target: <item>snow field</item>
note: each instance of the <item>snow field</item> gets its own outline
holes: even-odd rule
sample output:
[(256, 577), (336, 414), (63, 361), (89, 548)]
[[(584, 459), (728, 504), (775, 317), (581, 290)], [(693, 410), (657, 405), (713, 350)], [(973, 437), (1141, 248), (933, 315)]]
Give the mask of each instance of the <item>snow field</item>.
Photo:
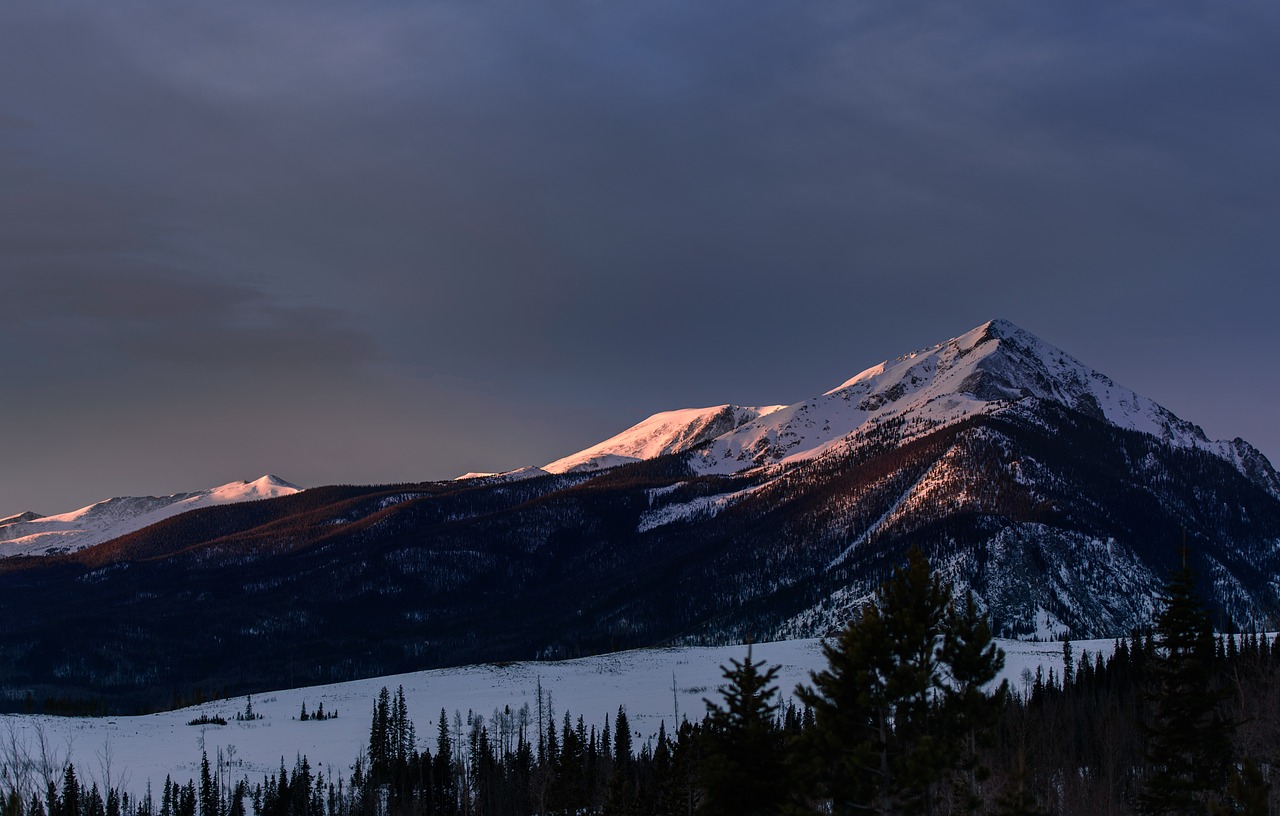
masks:
[[(160, 788), (167, 774), (180, 781), (198, 777), (202, 749), (215, 761), (218, 750), (233, 764), (232, 775), (256, 781), (305, 754), (314, 771), (347, 776), (354, 759), (367, 744), (373, 706), (380, 687), (403, 687), (420, 746), (434, 750), (439, 713), (443, 707), (452, 725), (456, 711), (465, 723), (469, 711), (488, 719), (507, 706), (514, 713), (527, 704), (536, 722), (538, 682), (559, 726), (566, 711), (598, 730), (624, 704), (637, 748), (655, 738), (664, 720), (669, 733), (680, 719), (700, 719), (706, 711), (705, 698), (719, 703), (718, 688), (724, 683), (721, 667), (746, 656), (746, 645), (638, 650), (564, 661), (473, 665), (252, 695), (253, 710), (264, 719), (240, 722), (233, 718), (245, 709), (245, 697), (215, 701), (175, 711), (134, 717), (80, 718), (0, 714), (0, 742), (38, 757), (41, 734), (56, 767), (70, 759), (83, 779), (119, 785), (137, 795)], [(777, 686), (783, 699), (791, 698), (798, 683), (809, 683), (810, 673), (825, 668), (819, 639), (756, 644), (752, 648), (753, 659), (778, 668)], [(1062, 674), (1062, 643), (998, 642), (1007, 655), (1003, 675), (1018, 694), (1038, 667)], [(1073, 641), (1074, 657), (1079, 664), (1085, 652), (1111, 654), (1113, 641)], [(303, 703), (311, 714), (321, 702), (326, 712), (338, 711), (338, 718), (323, 721), (297, 720)], [(186, 723), (203, 715), (224, 717), (228, 725), (191, 726)]]

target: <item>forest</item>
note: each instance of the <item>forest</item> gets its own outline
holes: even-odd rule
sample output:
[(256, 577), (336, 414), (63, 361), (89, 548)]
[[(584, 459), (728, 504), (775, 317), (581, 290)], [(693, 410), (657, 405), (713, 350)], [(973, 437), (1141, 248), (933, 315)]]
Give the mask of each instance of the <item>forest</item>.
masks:
[(539, 693), (537, 710), (502, 711), (489, 718), (440, 712), (434, 735), (420, 738), (401, 691), (382, 690), (373, 705), (367, 746), (344, 773), (328, 779), (302, 756), (257, 780), (239, 774), (226, 756), (202, 757), (199, 779), (169, 780), (141, 796), (82, 782), (74, 765), (44, 770), (13, 756), (0, 756), (0, 816), (530, 816), (534, 814), (1024, 814), (1265, 814), (1280, 806), (1271, 783), (1280, 744), (1280, 641), (1257, 633), (1215, 634), (1209, 612), (1196, 595), (1194, 573), (1186, 566), (1170, 575), (1154, 630), (1119, 640), (1109, 659), (1063, 646), (1065, 672), (1022, 676), (1016, 686), (993, 682), (1004, 662), (985, 617), (971, 596), (956, 597), (915, 551), (853, 621), (825, 645), (827, 664), (784, 705), (771, 668), (747, 657), (724, 668), (724, 681), (702, 717), (637, 746), (623, 702), (599, 732), (569, 711), (557, 712)]

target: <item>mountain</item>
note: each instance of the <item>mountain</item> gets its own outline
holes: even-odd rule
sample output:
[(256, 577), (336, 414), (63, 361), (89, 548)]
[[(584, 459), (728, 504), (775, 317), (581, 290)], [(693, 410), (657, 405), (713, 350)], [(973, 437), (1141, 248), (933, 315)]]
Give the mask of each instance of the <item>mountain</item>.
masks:
[(1212, 441), (1197, 427), (1008, 321), (994, 319), (958, 337), (868, 368), (823, 395), (788, 406), (744, 410), (730, 406), (659, 413), (609, 440), (545, 466), (545, 470), (558, 473), (573, 469), (596, 469), (688, 450), (713, 440), (692, 462), (699, 473), (733, 473), (764, 465), (801, 463), (881, 435), (885, 425), (902, 429), (894, 436), (900, 444), (970, 417), (1018, 410), (1032, 400), (1053, 402), (1121, 428), (1149, 434), (1174, 447), (1204, 451), (1225, 459), (1280, 497), (1280, 479), (1262, 454), (1242, 440)]
[(30, 521), (43, 518), (40, 514), (30, 511), (24, 512), (0, 519), (0, 527), (6, 526), (20, 522)]
[(665, 455), (685, 452), (781, 409), (786, 406), (744, 407), (725, 404), (708, 408), (675, 410), (659, 413), (598, 444), (544, 466), (541, 470), (552, 473), (562, 473), (598, 470)]
[(214, 488), (159, 497), (115, 497), (69, 512), (45, 517), (29, 512), (0, 520), (0, 558), (27, 555), (45, 555), (69, 553), (105, 542), (149, 526), (172, 516), (203, 507), (272, 498), (297, 492), (302, 489), (273, 475), (265, 475), (254, 481), (235, 481)]
[(0, 701), (93, 699), (107, 709), (166, 705), (198, 695), (347, 680), (444, 665), (571, 656), (660, 644), (705, 645), (822, 636), (839, 628), (915, 546), (960, 590), (971, 589), (1000, 636), (1029, 639), (1115, 637), (1151, 624), (1168, 570), (1178, 564), (1183, 541), (1220, 626), (1280, 628), (1280, 481), (1267, 459), (1242, 440), (1222, 442), (1011, 323), (994, 320), (959, 337), (877, 365), (812, 399), (774, 410), (723, 406), (662, 413), (611, 439), (543, 467), (422, 484), (320, 487), (266, 501), (203, 507), (73, 553), (0, 561)]

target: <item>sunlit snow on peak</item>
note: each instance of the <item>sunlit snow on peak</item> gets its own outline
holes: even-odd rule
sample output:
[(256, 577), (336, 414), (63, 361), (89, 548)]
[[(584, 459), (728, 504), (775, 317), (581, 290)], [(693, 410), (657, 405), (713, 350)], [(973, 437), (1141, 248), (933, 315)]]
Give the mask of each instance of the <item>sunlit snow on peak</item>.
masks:
[(594, 470), (689, 450), (748, 422), (777, 411), (784, 406), (747, 407), (726, 404), (704, 408), (679, 409), (655, 414), (610, 439), (544, 466), (544, 471), (560, 473)]
[(205, 490), (161, 496), (111, 498), (70, 512), (44, 517), (36, 517), (0, 525), (0, 557), (59, 554), (76, 551), (111, 540), (188, 511), (205, 507), (280, 497), (299, 492), (302, 488), (274, 475), (268, 474), (253, 480), (238, 480)]
[[(1035, 400), (1050, 401), (1126, 429), (1148, 433), (1178, 447), (1201, 449), (1229, 460), (1244, 472), (1271, 473), (1262, 456), (1245, 443), (1211, 441), (1195, 426), (1007, 320), (996, 318), (949, 340), (873, 365), (820, 396), (788, 406), (745, 408), (727, 405), (658, 413), (608, 440), (544, 466), (552, 473), (599, 469), (676, 452), (693, 451), (692, 466), (702, 473), (731, 473), (764, 465), (797, 463), (858, 443), (863, 436), (894, 425), (901, 442), (976, 415), (1006, 411)], [(1270, 487), (1280, 495), (1280, 481)]]

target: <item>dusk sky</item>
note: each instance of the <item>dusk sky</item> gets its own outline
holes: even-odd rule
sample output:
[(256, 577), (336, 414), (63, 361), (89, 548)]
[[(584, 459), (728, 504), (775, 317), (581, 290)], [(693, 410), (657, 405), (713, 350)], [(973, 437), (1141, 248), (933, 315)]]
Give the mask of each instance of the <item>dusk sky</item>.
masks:
[(786, 403), (817, 395), (879, 360), (947, 339), (997, 316), (1010, 320), (1222, 438), (1243, 437), (1280, 463), (1280, 320), (1280, 4), (1261, 2), (824, 2), (541, 0), (66, 2), (8, 0), (0, 6), (0, 447), (0, 512), (63, 512), (112, 495), (167, 494), (273, 473), (303, 485), (416, 481), (544, 463), (598, 441), (659, 410), (706, 405)]

